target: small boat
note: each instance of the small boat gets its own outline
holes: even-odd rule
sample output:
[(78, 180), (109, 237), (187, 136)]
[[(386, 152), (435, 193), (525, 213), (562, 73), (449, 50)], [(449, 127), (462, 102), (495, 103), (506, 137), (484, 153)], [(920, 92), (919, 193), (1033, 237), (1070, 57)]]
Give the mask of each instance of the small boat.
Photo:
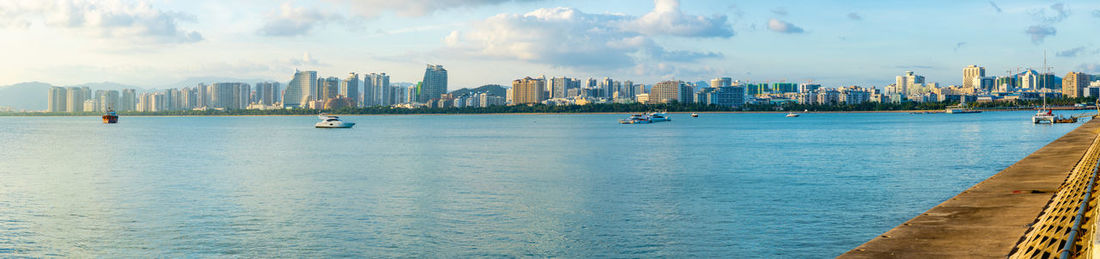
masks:
[(696, 117), (700, 116), (696, 113), (691, 113), (690, 117), (691, 116), (692, 117)]
[(800, 115), (796, 113), (790, 112), (792, 113), (789, 113), (785, 116), (788, 117), (799, 117)]
[(108, 111), (102, 116), (103, 122), (103, 123), (108, 124), (114, 124), (118, 122), (118, 115), (112, 110), (108, 109)]
[(648, 114), (648, 116), (651, 122), (658, 122), (671, 121), (671, 117), (669, 116), (664, 112), (655, 112)]
[(341, 121), (338, 116), (327, 115), (325, 114), (320, 114), (319, 117), (322, 121), (315, 124), (315, 128), (349, 128), (353, 127), (356, 123), (350, 122)]
[(1077, 117), (1069, 117), (1057, 116), (1056, 118), (1055, 116), (1053, 123), (1075, 123), (1078, 121)]
[(629, 117), (625, 119), (618, 121), (622, 124), (645, 124), (652, 123), (649, 116), (641, 114), (634, 114)]

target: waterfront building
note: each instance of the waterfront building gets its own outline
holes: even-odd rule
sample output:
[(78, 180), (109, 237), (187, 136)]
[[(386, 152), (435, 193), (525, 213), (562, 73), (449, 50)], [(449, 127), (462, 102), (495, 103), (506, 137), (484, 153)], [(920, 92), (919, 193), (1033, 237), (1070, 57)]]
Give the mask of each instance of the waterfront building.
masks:
[(550, 91), (549, 98), (565, 98), (566, 96), (567, 90), (573, 80), (567, 77), (555, 77), (551, 79), (549, 89), (550, 87)]
[(1090, 76), (1087, 74), (1079, 72), (1070, 72), (1063, 78), (1062, 85), (1062, 95), (1068, 98), (1073, 98), (1082, 97), (1084, 89), (1088, 87), (1089, 83)]
[(440, 98), (442, 94), (446, 94), (448, 87), (448, 81), (447, 70), (441, 65), (432, 65), (428, 64), (425, 71), (422, 85), (418, 88), (418, 96), (417, 98), (418, 102), (427, 102), (434, 98)]
[(745, 102), (745, 91), (744, 87), (738, 87), (728, 86), (728, 84), (722, 84), (719, 81), (718, 87), (708, 87), (704, 88), (697, 93), (694, 101), (698, 103), (728, 107), (741, 107)]
[(287, 108), (300, 108), (309, 101), (312, 100), (311, 93), (314, 92), (317, 75), (317, 71), (300, 71), (296, 70), (293, 78), (287, 86), (282, 97), (283, 106)]
[(66, 112), (83, 112), (83, 106), (85, 99), (83, 95), (84, 91), (79, 87), (69, 87), (66, 92)]
[(1098, 83), (1094, 82), (1094, 83), (1090, 85), (1091, 86), (1085, 88), (1082, 94), (1082, 97), (1088, 97), (1095, 98), (1100, 97), (1100, 83)]
[[(393, 87), (390, 84), (390, 77), (385, 73), (371, 73), (367, 74), (364, 74), (364, 106), (389, 106), (396, 103), (394, 99)], [(435, 98), (439, 98), (438, 94)]]
[(671, 102), (690, 103), (693, 101), (691, 87), (687, 86), (683, 81), (665, 81), (656, 84), (650, 91), (648, 98), (648, 101), (654, 103), (667, 103)]
[(985, 68), (974, 65), (969, 65), (963, 69), (963, 81), (962, 86), (965, 88), (981, 88), (981, 81), (985, 76)]
[(89, 112), (93, 112), (96, 111), (96, 101), (93, 99), (88, 99), (83, 102), (83, 111)]
[(327, 101), (330, 99), (338, 98), (339, 92), (340, 83), (340, 79), (336, 77), (329, 77), (322, 79), (318, 79), (318, 83), (320, 91), (318, 95), (319, 100)]
[(596, 97), (605, 98), (610, 97), (611, 93), (614, 93), (611, 89), (613, 85), (613, 80), (608, 77), (604, 77), (603, 79), (597, 82), (598, 93)]
[(136, 89), (123, 89), (120, 96), (119, 105), (118, 111), (134, 111), (136, 108), (137, 100)]
[(895, 86), (898, 93), (905, 95), (917, 94), (917, 91), (914, 89), (921, 87), (918, 85), (923, 85), (925, 81), (924, 76), (918, 75), (911, 71), (906, 71), (904, 75), (897, 76)]
[(279, 102), (280, 92), (280, 82), (261, 82), (256, 84), (255, 94), (253, 98), (254, 98), (254, 102), (260, 104), (264, 106), (270, 106), (275, 104)]
[(120, 96), (119, 91), (115, 90), (108, 90), (101, 93), (102, 94), (97, 94), (97, 110), (100, 111), (115, 110), (116, 112), (119, 108), (119, 102)]
[(67, 89), (62, 87), (50, 87), (49, 92), (48, 101), (48, 105), (47, 112), (67, 112)]
[(236, 82), (230, 83), (214, 83), (210, 86), (211, 100), (211, 105), (207, 106), (210, 108), (231, 110), (232, 109), (242, 109), (246, 108), (248, 104), (247, 97), (246, 97), (250, 87), (248, 84)]
[(338, 94), (342, 96), (350, 99), (353, 104), (352, 107), (357, 107), (360, 102), (359, 86), (360, 84), (359, 75), (355, 73), (349, 73), (345, 79), (340, 82), (339, 90)]
[(803, 83), (798, 85), (798, 92), (801, 93), (810, 93), (815, 91), (820, 88), (821, 88), (821, 84), (811, 83)]
[(773, 92), (778, 93), (794, 93), (799, 92), (799, 85), (795, 83), (791, 83), (782, 82), (778, 83), (773, 83), (771, 88)]
[(512, 93), (512, 104), (515, 105), (538, 104), (547, 99), (544, 94), (545, 85), (545, 81), (528, 77), (521, 79), (513, 80), (511, 89)]

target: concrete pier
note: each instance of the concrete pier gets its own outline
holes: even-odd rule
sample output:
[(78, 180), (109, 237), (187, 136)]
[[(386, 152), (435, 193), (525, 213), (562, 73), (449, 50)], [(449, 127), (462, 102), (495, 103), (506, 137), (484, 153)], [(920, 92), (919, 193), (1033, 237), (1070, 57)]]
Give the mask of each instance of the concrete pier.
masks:
[(1100, 120), (1091, 120), (995, 175), (900, 225), (840, 256), (839, 258), (1005, 258), (1028, 229), (1083, 155), (1100, 133)]

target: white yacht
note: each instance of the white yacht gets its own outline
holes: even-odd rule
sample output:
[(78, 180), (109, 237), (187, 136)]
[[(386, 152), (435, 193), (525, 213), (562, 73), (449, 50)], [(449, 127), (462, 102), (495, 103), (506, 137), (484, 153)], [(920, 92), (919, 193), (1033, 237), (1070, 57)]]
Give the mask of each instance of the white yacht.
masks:
[(628, 118), (620, 121), (621, 124), (647, 124), (652, 122), (649, 116), (642, 114), (633, 114)]
[(338, 116), (327, 115), (325, 114), (320, 114), (319, 117), (322, 121), (315, 124), (315, 128), (349, 128), (353, 127), (356, 123), (350, 122), (341, 121)]
[(787, 114), (786, 117), (799, 117), (800, 115), (796, 113), (791, 112)]
[(655, 122), (671, 121), (671, 117), (668, 116), (666, 112), (655, 112), (648, 114), (650, 121)]

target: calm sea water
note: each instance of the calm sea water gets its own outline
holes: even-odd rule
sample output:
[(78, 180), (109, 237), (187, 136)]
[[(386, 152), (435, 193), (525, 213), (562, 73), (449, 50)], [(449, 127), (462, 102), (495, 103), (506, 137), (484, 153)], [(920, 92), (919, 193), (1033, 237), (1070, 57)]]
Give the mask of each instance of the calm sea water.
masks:
[(959, 115), (918, 115), (885, 113), (806, 114), (799, 118), (786, 118), (781, 114), (705, 114), (695, 119), (678, 113), (672, 122), (647, 125), (617, 125), (621, 115), (346, 116), (358, 126), (349, 130), (313, 129), (317, 117), (123, 117), (118, 125), (103, 125), (97, 117), (0, 117), (0, 257), (19, 256), (196, 257), (219, 256), (274, 257), (469, 257), (474, 256), (601, 257), (831, 257), (841, 254), (970, 187), (1073, 129), (1076, 125), (1032, 125), (1029, 112), (989, 112)]

